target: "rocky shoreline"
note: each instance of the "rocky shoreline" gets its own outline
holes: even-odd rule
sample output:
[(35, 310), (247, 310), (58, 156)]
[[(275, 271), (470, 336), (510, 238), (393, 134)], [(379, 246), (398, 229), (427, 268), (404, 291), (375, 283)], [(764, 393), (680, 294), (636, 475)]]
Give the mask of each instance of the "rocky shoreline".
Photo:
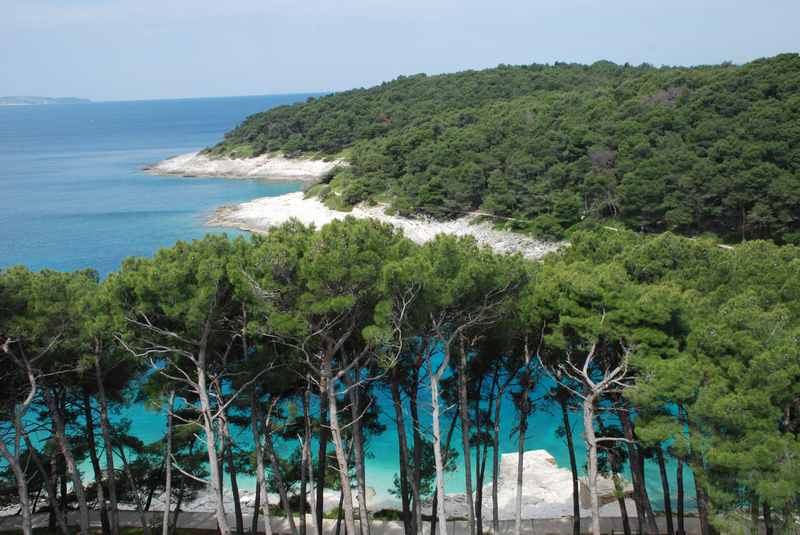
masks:
[(443, 221), (428, 219), (413, 219), (387, 214), (383, 206), (357, 205), (348, 213), (327, 208), (318, 198), (305, 198), (301, 191), (274, 197), (264, 197), (238, 205), (219, 208), (207, 223), (211, 226), (231, 227), (254, 232), (264, 232), (293, 218), (304, 224), (320, 227), (334, 220), (340, 220), (348, 216), (371, 219), (390, 224), (402, 230), (407, 238), (418, 243), (427, 242), (439, 234), (449, 234), (459, 236), (473, 236), (478, 243), (502, 253), (520, 253), (529, 259), (538, 259), (562, 247), (563, 243), (538, 240), (521, 234), (499, 230), (475, 215), (469, 215), (455, 220)]
[(298, 158), (289, 158), (279, 155), (264, 155), (252, 158), (239, 159), (221, 158), (210, 158), (198, 151), (173, 157), (143, 168), (147, 174), (192, 177), (231, 178), (317, 181), (338, 166), (347, 164), (339, 159), (329, 161)]

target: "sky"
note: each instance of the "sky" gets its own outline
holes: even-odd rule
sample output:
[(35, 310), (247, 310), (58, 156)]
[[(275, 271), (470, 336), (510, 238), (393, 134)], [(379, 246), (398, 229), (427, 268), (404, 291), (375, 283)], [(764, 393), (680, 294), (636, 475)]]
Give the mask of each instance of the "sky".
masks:
[(603, 59), (621, 63), (665, 65), (694, 65), (729, 61), (740, 63), (783, 52), (800, 52), (800, 0), (336, 0), (0, 0), (0, 95), (73, 96), (101, 100), (133, 100), (334, 91), (373, 85), (403, 74), (448, 72), (507, 64), (550, 63), (557, 61), (588, 63)]

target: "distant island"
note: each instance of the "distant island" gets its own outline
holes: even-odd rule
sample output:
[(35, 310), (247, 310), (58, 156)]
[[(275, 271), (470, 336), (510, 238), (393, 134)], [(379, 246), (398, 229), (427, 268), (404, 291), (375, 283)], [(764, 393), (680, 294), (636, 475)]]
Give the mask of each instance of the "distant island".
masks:
[(4, 97), (0, 97), (0, 106), (17, 106), (40, 105), (67, 104), (82, 104), (91, 102), (90, 100), (86, 99), (71, 97), (52, 97), (30, 96), (6, 96)]

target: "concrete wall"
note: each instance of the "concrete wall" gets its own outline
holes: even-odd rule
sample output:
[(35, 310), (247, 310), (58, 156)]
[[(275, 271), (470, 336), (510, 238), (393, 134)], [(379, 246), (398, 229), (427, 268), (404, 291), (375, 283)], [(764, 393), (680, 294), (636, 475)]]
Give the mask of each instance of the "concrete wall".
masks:
[[(572, 522), (570, 517), (569, 518), (523, 520), (523, 535), (572, 535)], [(181, 513), (178, 518), (178, 528), (216, 529), (216, 522), (213, 513)], [(372, 520), (371, 525), (372, 535), (403, 535), (403, 527), (401, 522)], [(604, 534), (623, 534), (622, 521), (618, 518), (602, 518), (601, 529)], [(20, 532), (20, 516), (0, 517), (0, 531), (11, 532)], [(123, 527), (140, 527), (139, 514), (129, 511), (120, 511), (120, 522)], [(467, 532), (467, 521), (448, 521), (446, 535), (461, 535)], [(274, 518), (271, 524), (274, 534), (290, 533), (288, 521), (282, 518)], [(685, 518), (687, 535), (698, 535), (700, 530), (697, 518)], [(510, 535), (514, 533), (515, 521), (501, 521), (499, 535)], [(34, 527), (46, 527), (48, 522), (48, 514), (36, 514), (34, 518)], [(324, 535), (335, 535), (336, 521), (325, 519), (324, 524)], [(152, 512), (147, 514), (153, 525), (160, 525), (162, 514), (157, 512)], [(91, 512), (91, 522), (92, 526), (100, 526), (99, 512)], [(582, 518), (582, 532), (589, 533), (590, 518)], [(252, 519), (252, 515), (244, 515), (244, 530), (249, 530)], [(78, 525), (77, 513), (69, 513), (69, 525)], [(307, 520), (309, 526), (308, 535), (315, 535), (312, 518), (308, 515)], [(665, 518), (661, 517), (657, 521), (662, 532), (666, 533)], [(429, 523), (425, 521), (423, 535), (429, 535)], [(484, 522), (484, 532), (490, 532), (491, 522)], [(636, 519), (632, 518), (631, 523), (632, 531), (636, 532)], [(234, 525), (233, 515), (229, 515), (230, 526)]]

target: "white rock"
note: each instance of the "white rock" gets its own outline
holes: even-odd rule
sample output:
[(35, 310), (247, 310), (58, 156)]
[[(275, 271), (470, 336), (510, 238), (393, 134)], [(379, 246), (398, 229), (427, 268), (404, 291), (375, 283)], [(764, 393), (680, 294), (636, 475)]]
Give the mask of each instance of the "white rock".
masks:
[(473, 236), (479, 244), (490, 247), (499, 252), (506, 253), (519, 252), (530, 259), (537, 259), (562, 247), (563, 243), (546, 242), (516, 233), (497, 230), (487, 223), (475, 221), (478, 216), (472, 215), (449, 221), (439, 221), (428, 219), (413, 219), (386, 214), (382, 206), (356, 205), (351, 212), (343, 212), (330, 209), (317, 198), (304, 198), (304, 193), (297, 192), (278, 196), (261, 198), (235, 206), (220, 209), (208, 223), (214, 226), (228, 226), (261, 233), (295, 218), (305, 225), (313, 224), (320, 227), (334, 220), (343, 219), (349, 215), (358, 218), (367, 218), (390, 224), (402, 230), (407, 238), (418, 243), (429, 241), (439, 234), (449, 234), (459, 236)]
[(336, 166), (346, 164), (341, 161), (327, 161), (298, 158), (294, 159), (287, 158), (277, 155), (264, 155), (252, 158), (241, 159), (219, 158), (210, 158), (197, 152), (193, 152), (174, 157), (144, 168), (149, 174), (233, 178), (265, 178), (279, 180), (318, 180)]
[[(554, 518), (571, 516), (573, 511), (572, 500), (572, 481), (570, 469), (559, 468), (554, 457), (543, 449), (524, 452), (523, 462), (522, 518), (527, 519)], [(498, 501), (500, 520), (514, 520), (517, 485), (517, 453), (508, 453), (501, 456), (500, 469), (498, 480)], [(466, 498), (463, 494), (447, 494), (445, 502), (445, 509), (448, 517), (468, 517), (468, 508)], [(613, 481), (602, 477), (600, 484), (602, 503), (617, 502), (613, 495)], [(485, 519), (492, 519), (491, 481), (483, 487), (483, 515)], [(590, 516), (588, 505), (584, 507), (583, 502), (588, 503), (588, 497), (581, 496), (581, 515)], [(430, 514), (430, 502), (424, 514)], [(588, 492), (584, 484), (581, 493)], [(617, 505), (616, 514), (620, 511)]]

